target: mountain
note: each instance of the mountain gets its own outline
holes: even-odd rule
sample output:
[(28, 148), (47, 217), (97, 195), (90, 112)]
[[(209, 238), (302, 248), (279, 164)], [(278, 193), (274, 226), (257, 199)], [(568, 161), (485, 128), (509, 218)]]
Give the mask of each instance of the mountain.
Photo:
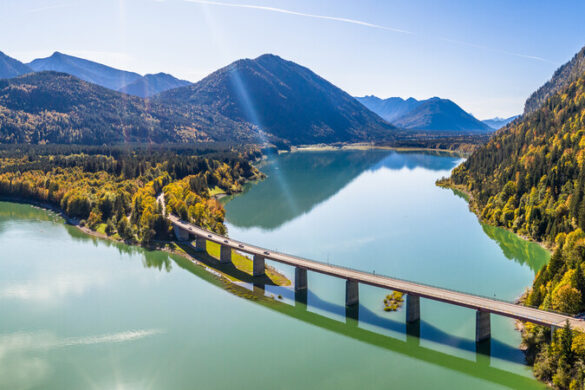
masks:
[(583, 47), (571, 60), (556, 70), (551, 79), (531, 95), (527, 100), (525, 104), (524, 114), (530, 114), (542, 106), (547, 99), (580, 77), (585, 73), (585, 47)]
[(261, 129), (264, 135), (291, 142), (293, 144), (309, 144), (339, 142), (353, 142), (388, 139), (393, 138), (395, 128), (369, 110), (348, 94), (306, 68), (271, 54), (267, 54), (254, 59), (245, 59), (237, 61), (217, 71), (200, 81), (192, 85), (163, 92), (156, 97), (155, 101), (175, 106), (183, 106), (186, 111), (191, 107), (203, 107), (211, 111), (215, 111), (235, 121), (250, 123)]
[(120, 92), (123, 92), (131, 95), (143, 97), (150, 97), (164, 91), (192, 84), (187, 81), (178, 79), (169, 74), (163, 73), (158, 73), (156, 74), (148, 74), (131, 83), (126, 85), (119, 89)]
[(392, 124), (402, 128), (416, 130), (440, 131), (459, 132), (488, 132), (493, 130), (490, 127), (478, 120), (470, 114), (466, 112), (451, 100), (436, 97), (423, 101), (413, 109), (395, 120)]
[(490, 127), (481, 122), (466, 112), (453, 102), (447, 99), (441, 99), (436, 97), (425, 100), (417, 100), (413, 98), (404, 99), (397, 97), (393, 97), (386, 99), (382, 99), (371, 95), (357, 98), (363, 105), (394, 125), (401, 128), (413, 130), (468, 132), (484, 131), (482, 132), (493, 131)]
[(209, 112), (202, 108), (192, 107), (187, 111), (179, 111), (174, 107), (147, 101), (83, 81), (71, 75), (49, 71), (32, 73), (15, 78), (0, 80), (0, 143), (16, 143), (111, 144), (127, 142), (159, 143), (174, 142), (218, 141), (252, 143), (254, 139), (255, 128), (245, 123), (236, 122), (215, 112)]
[(56, 52), (49, 57), (34, 60), (27, 65), (35, 71), (55, 71), (69, 74), (88, 82), (96, 84), (114, 90), (118, 90), (126, 85), (138, 80), (143, 77), (137, 73), (120, 70), (95, 62)]
[(6, 55), (2, 52), (0, 52), (0, 79), (6, 78), (10, 78), (18, 76), (24, 74), (32, 72), (31, 68), (17, 60)]
[(527, 299), (527, 304), (570, 313), (576, 313), (585, 310), (585, 193), (585, 73), (550, 97), (536, 110), (515, 121), (494, 135), (487, 144), (476, 151), (461, 165), (453, 171), (450, 182), (470, 192), (473, 196), (474, 207), (485, 222), (507, 228), (519, 234), (555, 246), (556, 250), (548, 266), (537, 275), (533, 288)]
[(405, 100), (399, 97), (393, 97), (385, 99), (381, 99), (373, 95), (361, 97), (356, 97), (357, 100), (369, 109), (390, 123), (411, 111), (418, 106), (421, 102), (413, 98), (409, 98)]
[(490, 119), (483, 120), (482, 122), (492, 128), (492, 129), (497, 130), (505, 126), (520, 116), (516, 115), (508, 118), (503, 118), (497, 117)]

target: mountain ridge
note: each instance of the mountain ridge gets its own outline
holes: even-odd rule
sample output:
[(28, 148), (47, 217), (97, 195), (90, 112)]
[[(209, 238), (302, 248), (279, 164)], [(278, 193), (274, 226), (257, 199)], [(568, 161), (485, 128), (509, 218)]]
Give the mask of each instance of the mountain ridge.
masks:
[(199, 106), (214, 110), (231, 119), (250, 123), (277, 138), (287, 140), (294, 144), (310, 144), (336, 142), (361, 142), (376, 139), (392, 138), (395, 128), (367, 109), (351, 96), (307, 68), (272, 54), (265, 54), (254, 59), (240, 59), (214, 72), (200, 81), (191, 85), (164, 92), (156, 96), (154, 100), (171, 104), (182, 104), (186, 106)]
[(585, 45), (579, 52), (574, 55), (572, 59), (557, 69), (551, 78), (543, 85), (529, 96), (525, 103), (524, 114), (525, 115), (532, 113), (542, 106), (548, 98), (555, 94), (573, 81), (585, 74)]
[(29, 73), (33, 71), (32, 69), (23, 63), (11, 57), (0, 51), (0, 79), (7, 78), (11, 78), (19, 76), (23, 74)]
[(57, 51), (50, 56), (36, 59), (27, 64), (31, 68), (36, 72), (45, 71), (53, 71), (70, 74), (82, 80), (102, 86), (113, 90), (117, 90), (128, 84), (133, 82), (143, 77), (137, 73), (121, 70), (93, 61), (61, 53)]
[(151, 97), (157, 94), (168, 90), (185, 86), (192, 84), (191, 82), (185, 80), (181, 80), (167, 73), (160, 72), (155, 74), (146, 74), (139, 79), (122, 87), (117, 91), (140, 97)]
[(493, 130), (492, 128), (478, 120), (449, 99), (444, 99), (437, 97), (419, 101), (413, 98), (404, 99), (397, 97), (393, 97), (386, 99), (381, 99), (372, 95), (357, 98), (361, 103), (374, 112), (397, 127), (413, 130), (453, 132), (488, 132)]

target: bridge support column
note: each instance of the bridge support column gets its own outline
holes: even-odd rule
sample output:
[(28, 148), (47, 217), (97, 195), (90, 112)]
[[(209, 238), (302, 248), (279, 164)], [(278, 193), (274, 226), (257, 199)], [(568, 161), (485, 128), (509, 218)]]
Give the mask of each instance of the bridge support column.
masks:
[(178, 225), (173, 225), (174, 232), (176, 237), (178, 241), (188, 241), (189, 239), (189, 232), (177, 226)]
[(253, 257), (253, 276), (261, 276), (265, 275), (265, 259), (263, 256), (255, 254)]
[(409, 323), (415, 322), (420, 320), (420, 297), (410, 294), (408, 294), (406, 298), (406, 322)]
[(198, 252), (206, 252), (207, 241), (205, 238), (197, 236), (195, 242), (195, 250)]
[(346, 306), (351, 306), (360, 304), (359, 303), (359, 284), (356, 280), (346, 280), (346, 289), (345, 300)]
[(488, 340), (491, 336), (490, 313), (482, 311), (476, 311), (476, 342), (482, 342), (480, 341)]
[(220, 263), (231, 263), (232, 259), (232, 248), (228, 246), (222, 245), (220, 247)]
[(559, 328), (558, 326), (552, 325), (550, 327), (550, 333), (551, 341), (555, 339), (554, 338), (555, 333)]
[(308, 285), (307, 280), (307, 270), (302, 268), (296, 267), (295, 270), (295, 291), (306, 290)]

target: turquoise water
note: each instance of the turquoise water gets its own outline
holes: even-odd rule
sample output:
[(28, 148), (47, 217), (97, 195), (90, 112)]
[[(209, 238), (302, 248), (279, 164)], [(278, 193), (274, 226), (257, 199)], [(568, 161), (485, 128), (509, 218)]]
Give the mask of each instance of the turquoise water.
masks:
[[(414, 388), (539, 388), (517, 347), (520, 340), (511, 320), (492, 315), (492, 341), (477, 354), (474, 338), (474, 312), (422, 299), (420, 329), (405, 328), (403, 310), (388, 314), (382, 310), (383, 290), (360, 285), (360, 306), (358, 312), (345, 313), (343, 281), (309, 272), (309, 293), (296, 303), (292, 290), (265, 286), (266, 295), (283, 295), (282, 303), (257, 303), (231, 294), (208, 272), (177, 257), (91, 238), (62, 223), (60, 217), (28, 205), (0, 202), (0, 388), (183, 389), (257, 388), (261, 389)], [(443, 155), (373, 151), (287, 153), (262, 164), (268, 178), (226, 204), (230, 237), (310, 258), (503, 299), (515, 299), (531, 283), (535, 272), (549, 259), (545, 251), (502, 230), (481, 225), (469, 211), (465, 200), (433, 184), (436, 179), (447, 174), (461, 160)], [(272, 264), (292, 277), (292, 268)]]

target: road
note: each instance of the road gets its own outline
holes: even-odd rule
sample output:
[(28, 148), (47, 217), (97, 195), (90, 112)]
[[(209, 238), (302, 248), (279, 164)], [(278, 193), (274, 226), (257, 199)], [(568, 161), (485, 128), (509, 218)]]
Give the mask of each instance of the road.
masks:
[(465, 307), (543, 325), (560, 327), (564, 326), (567, 319), (573, 328), (585, 331), (585, 321), (569, 316), (528, 307), (512, 303), (475, 295), (417, 283), (351, 269), (339, 266), (327, 264), (273, 251), (238, 241), (210, 232), (192, 224), (183, 221), (172, 215), (168, 215), (169, 220), (175, 225), (195, 236), (203, 237), (208, 240), (249, 254), (262, 256), (267, 259), (312, 271), (348, 280), (352, 280), (369, 285), (414, 295), (425, 298)]

